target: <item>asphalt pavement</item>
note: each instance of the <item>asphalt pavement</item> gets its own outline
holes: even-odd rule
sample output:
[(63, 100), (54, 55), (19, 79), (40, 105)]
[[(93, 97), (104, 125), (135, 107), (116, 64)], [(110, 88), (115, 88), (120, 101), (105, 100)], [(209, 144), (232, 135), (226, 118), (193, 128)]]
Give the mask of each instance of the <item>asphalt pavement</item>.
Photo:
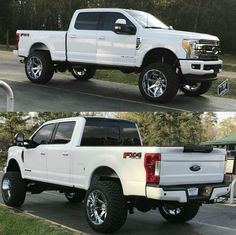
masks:
[[(213, 205), (204, 205), (200, 210), (198, 215), (191, 221), (185, 224), (171, 224), (165, 221), (160, 215), (158, 211), (153, 211), (146, 213), (142, 213), (137, 211), (132, 215), (128, 215), (127, 221), (124, 227), (120, 231), (116, 233), (117, 235), (130, 234), (147, 234), (154, 235), (158, 234), (165, 235), (172, 235), (170, 234), (181, 235), (185, 234), (188, 235), (236, 235), (236, 206), (232, 207), (220, 204), (215, 204)], [(96, 234), (88, 225), (84, 212), (84, 206), (82, 203), (72, 204), (67, 201), (63, 194), (58, 194), (60, 193), (49, 191), (51, 192), (46, 192), (36, 195), (27, 194), (25, 202), (21, 209), (23, 213), (26, 212), (63, 225), (77, 230), (84, 233), (92, 234)], [(1, 195), (0, 196), (0, 203), (3, 203)], [(0, 182), (2, 177), (2, 173), (0, 173)]]
[[(13, 89), (15, 97), (15, 111), (74, 111), (113, 111), (153, 111), (157, 112), (180, 111), (197, 111), (201, 112), (208, 111), (236, 111), (236, 100), (217, 97), (204, 96), (195, 98), (185, 96), (181, 93), (179, 93), (176, 99), (169, 103), (164, 105), (154, 104), (147, 101), (142, 97), (137, 86), (103, 81), (100, 81), (93, 79), (87, 82), (77, 82), (72, 76), (65, 74), (55, 74), (53, 79), (48, 85), (40, 85), (32, 84), (26, 77), (23, 64), (19, 63), (19, 61), (12, 53), (0, 51), (0, 79), (8, 83)], [(5, 110), (5, 93), (0, 89), (0, 112)], [(233, 77), (233, 74), (228, 75)]]

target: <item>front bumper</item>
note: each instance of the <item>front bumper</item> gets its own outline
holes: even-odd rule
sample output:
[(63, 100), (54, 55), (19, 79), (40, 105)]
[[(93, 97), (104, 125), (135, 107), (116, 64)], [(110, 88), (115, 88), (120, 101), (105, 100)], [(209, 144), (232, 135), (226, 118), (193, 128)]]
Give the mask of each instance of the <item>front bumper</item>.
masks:
[[(218, 198), (222, 196), (227, 195), (230, 191), (230, 186), (225, 184), (214, 184), (210, 185), (202, 185), (171, 187), (146, 186), (146, 197), (150, 199), (158, 200), (163, 201), (172, 201), (182, 203), (186, 203), (192, 201), (206, 202), (207, 203), (213, 201)], [(199, 195), (197, 196), (192, 197), (188, 196), (187, 189), (190, 188), (194, 188), (199, 188)], [(208, 190), (208, 192), (205, 191)]]
[(187, 75), (198, 75), (196, 76), (208, 75), (217, 74), (222, 71), (223, 60), (213, 61), (209, 61), (191, 60), (179, 60), (182, 73), (184, 76)]

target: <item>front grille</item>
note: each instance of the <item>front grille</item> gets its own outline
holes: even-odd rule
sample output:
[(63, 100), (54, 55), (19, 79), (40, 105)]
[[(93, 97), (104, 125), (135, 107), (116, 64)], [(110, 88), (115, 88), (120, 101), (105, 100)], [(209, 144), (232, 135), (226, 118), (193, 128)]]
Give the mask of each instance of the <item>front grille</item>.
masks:
[(221, 51), (219, 43), (219, 41), (209, 40), (200, 40), (199, 43), (200, 48), (196, 50), (196, 52), (198, 55), (200, 60), (209, 61), (217, 61), (219, 59), (219, 55)]

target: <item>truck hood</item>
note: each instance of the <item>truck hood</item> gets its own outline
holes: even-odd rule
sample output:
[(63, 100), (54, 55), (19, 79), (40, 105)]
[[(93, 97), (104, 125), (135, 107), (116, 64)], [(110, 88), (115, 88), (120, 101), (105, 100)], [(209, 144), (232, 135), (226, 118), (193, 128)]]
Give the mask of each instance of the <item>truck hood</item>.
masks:
[(160, 34), (164, 36), (169, 36), (174, 38), (185, 39), (194, 39), (198, 40), (202, 39), (207, 40), (214, 40), (218, 41), (220, 39), (217, 37), (212, 35), (206, 34), (198, 33), (183, 31), (174, 30), (162, 29), (146, 29), (144, 30), (149, 30), (149, 33), (147, 34), (150, 38), (150, 34), (154, 34), (152, 35), (156, 38), (159, 34), (160, 37)]

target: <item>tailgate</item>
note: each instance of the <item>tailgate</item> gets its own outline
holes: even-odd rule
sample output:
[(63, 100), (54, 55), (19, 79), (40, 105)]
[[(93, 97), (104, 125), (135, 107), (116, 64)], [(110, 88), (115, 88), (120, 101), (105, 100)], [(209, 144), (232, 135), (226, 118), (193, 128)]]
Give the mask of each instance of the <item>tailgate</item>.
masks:
[(190, 151), (184, 152), (184, 147), (176, 148), (161, 148), (160, 185), (186, 185), (201, 184), (218, 183), (222, 183), (224, 179), (225, 161), (225, 157), (226, 151), (222, 149), (215, 149), (211, 152), (192, 152)]

